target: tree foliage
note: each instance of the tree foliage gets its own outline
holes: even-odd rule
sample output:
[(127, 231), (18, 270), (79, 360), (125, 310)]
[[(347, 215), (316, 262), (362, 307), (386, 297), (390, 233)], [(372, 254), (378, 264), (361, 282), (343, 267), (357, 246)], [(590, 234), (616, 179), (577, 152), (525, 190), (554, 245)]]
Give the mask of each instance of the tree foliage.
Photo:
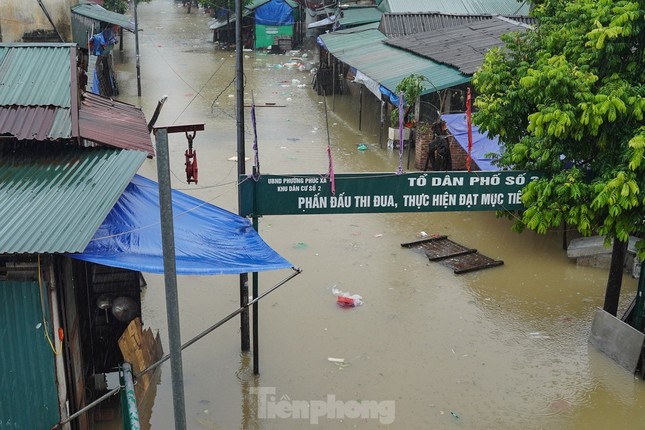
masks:
[[(109, 10), (117, 13), (124, 14), (128, 11), (128, 4), (129, 4), (128, 0), (105, 0), (103, 7), (107, 10)], [(143, 2), (149, 2), (152, 0), (135, 0), (136, 4)]]
[(645, 6), (642, 0), (545, 0), (537, 3), (533, 13), (539, 23), (526, 33), (505, 35), (506, 47), (489, 51), (482, 67), (472, 80), (478, 92), (474, 121), (480, 128), (501, 137), (503, 151), (497, 163), (504, 167), (545, 172), (544, 177), (527, 185), (523, 191), (522, 199), (526, 209), (514, 227), (519, 230), (526, 227), (541, 233), (564, 222), (574, 226), (584, 235), (600, 233), (610, 240), (615, 237), (622, 241), (644, 232), (645, 182), (645, 52)]

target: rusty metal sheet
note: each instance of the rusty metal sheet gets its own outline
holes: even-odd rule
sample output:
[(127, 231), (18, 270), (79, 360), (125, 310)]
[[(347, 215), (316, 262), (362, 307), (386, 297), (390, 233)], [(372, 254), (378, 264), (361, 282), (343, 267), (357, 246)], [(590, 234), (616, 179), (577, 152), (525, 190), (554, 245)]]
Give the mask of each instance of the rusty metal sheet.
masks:
[(117, 148), (135, 150), (146, 152), (150, 156), (154, 155), (152, 142), (143, 111), (136, 106), (87, 92), (82, 95), (79, 116), (80, 137), (105, 145)]
[(51, 106), (13, 106), (0, 106), (0, 134), (13, 136), (19, 140), (37, 140), (41, 141), (46, 140), (71, 139), (71, 120), (69, 108), (58, 108)]

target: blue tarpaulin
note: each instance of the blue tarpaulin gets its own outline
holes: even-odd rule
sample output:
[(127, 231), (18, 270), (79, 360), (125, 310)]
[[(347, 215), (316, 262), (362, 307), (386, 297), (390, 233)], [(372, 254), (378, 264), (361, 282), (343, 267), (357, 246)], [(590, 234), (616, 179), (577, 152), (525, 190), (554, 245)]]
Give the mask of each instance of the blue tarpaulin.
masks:
[[(247, 273), (294, 267), (290, 263), (266, 244), (252, 226), (250, 220), (173, 189), (172, 194), (177, 274), (204, 275)], [(140, 176), (136, 175), (96, 233), (82, 254), (68, 254), (74, 258), (103, 265), (150, 273), (164, 273), (160, 219), (158, 183)]]
[(285, 0), (272, 0), (259, 7), (255, 11), (255, 16), (256, 24), (273, 26), (290, 25), (294, 23), (293, 9)]
[[(471, 158), (482, 171), (496, 171), (500, 169), (492, 164), (492, 159), (485, 154), (493, 153), (498, 154), (500, 150), (500, 145), (496, 136), (491, 138), (479, 131), (479, 127), (473, 124), (472, 127), (472, 134), (473, 138)], [(440, 118), (445, 121), (448, 128), (451, 133), (466, 152), (468, 151), (468, 134), (466, 117), (466, 113), (457, 113), (455, 114), (442, 114)]]

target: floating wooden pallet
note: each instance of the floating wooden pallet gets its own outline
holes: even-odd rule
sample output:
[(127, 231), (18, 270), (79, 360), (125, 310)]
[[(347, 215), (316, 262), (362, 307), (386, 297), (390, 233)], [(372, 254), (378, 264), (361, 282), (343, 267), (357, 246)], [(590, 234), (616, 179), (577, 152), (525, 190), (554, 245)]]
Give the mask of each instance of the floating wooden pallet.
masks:
[(462, 245), (450, 240), (444, 235), (433, 235), (428, 238), (422, 240), (401, 244), (401, 246), (421, 250), (426, 254), (430, 261), (438, 262), (443, 265), (452, 268), (455, 274), (460, 274), (497, 266), (504, 264), (503, 260), (495, 260), (480, 253), (475, 249), (468, 248)]

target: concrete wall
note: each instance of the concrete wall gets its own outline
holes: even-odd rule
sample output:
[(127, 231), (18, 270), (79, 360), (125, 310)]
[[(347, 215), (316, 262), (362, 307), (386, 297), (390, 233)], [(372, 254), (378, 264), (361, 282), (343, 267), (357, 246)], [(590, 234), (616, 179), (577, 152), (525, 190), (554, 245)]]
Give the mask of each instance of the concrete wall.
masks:
[[(60, 42), (55, 35), (54, 29), (37, 0), (1, 0), (0, 5), (0, 41), (5, 43), (18, 42), (23, 42), (25, 35), (42, 33), (51, 41)], [(78, 3), (78, 0), (41, 0), (58, 31), (66, 42), (71, 42), (71, 6)]]

